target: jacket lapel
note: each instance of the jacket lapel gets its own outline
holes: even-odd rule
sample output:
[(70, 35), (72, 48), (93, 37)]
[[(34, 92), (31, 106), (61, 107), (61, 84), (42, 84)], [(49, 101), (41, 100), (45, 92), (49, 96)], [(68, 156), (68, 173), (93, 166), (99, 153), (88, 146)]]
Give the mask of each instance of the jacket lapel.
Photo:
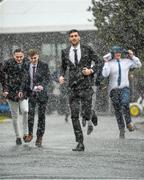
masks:
[(66, 50), (66, 58), (70, 64), (74, 65), (76, 65), (72, 63), (69, 57), (70, 50), (71, 46), (69, 46)]
[(66, 50), (66, 59), (69, 59), (69, 55), (70, 49), (72, 47), (69, 46)]
[[(81, 63), (81, 59), (82, 60), (85, 53), (85, 49), (83, 45), (80, 45), (81, 53), (81, 57), (79, 62), (77, 63), (80, 64)], [(68, 59), (71, 64), (76, 65), (74, 64), (70, 61), (69, 56), (70, 48), (72, 47), (68, 47), (66, 50), (66, 59)]]
[(82, 60), (85, 53), (85, 49), (83, 45), (80, 46), (81, 52), (81, 57), (79, 63), (81, 63), (81, 59)]
[(39, 76), (41, 73), (41, 68), (40, 70), (41, 66), (41, 62), (39, 61), (37, 65), (37, 66), (35, 77), (37, 82)]

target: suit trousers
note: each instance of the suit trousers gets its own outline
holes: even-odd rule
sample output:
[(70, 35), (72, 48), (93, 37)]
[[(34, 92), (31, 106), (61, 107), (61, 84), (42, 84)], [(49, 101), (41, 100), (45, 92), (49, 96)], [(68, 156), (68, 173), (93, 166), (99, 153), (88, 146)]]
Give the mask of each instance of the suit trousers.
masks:
[(45, 129), (45, 114), (47, 103), (47, 101), (41, 101), (35, 96), (37, 95), (31, 95), (29, 98), (29, 107), (28, 120), (28, 124), (29, 134), (33, 134), (34, 122), (35, 114), (36, 104), (38, 107), (38, 118), (37, 131), (36, 133), (37, 137), (42, 137), (44, 135)]
[(91, 89), (85, 89), (83, 90), (71, 90), (69, 97), (69, 101), (71, 113), (71, 117), (73, 126), (74, 134), (75, 134), (76, 142), (79, 142), (83, 143), (83, 135), (79, 119), (80, 109), (80, 104), (82, 113), (81, 111), (82, 118), (83, 118), (88, 121), (91, 119), (91, 112), (92, 102), (92, 98), (93, 90)]
[(25, 100), (19, 100), (19, 102), (11, 101), (13, 100), (8, 100), (8, 105), (9, 103), (12, 118), (14, 130), (17, 138), (20, 138), (21, 136), (20, 120), (19, 117), (19, 107), (20, 109), (22, 114), (23, 130), (23, 135), (26, 135), (28, 132), (28, 99), (23, 99)]
[[(125, 128), (125, 124), (126, 123), (127, 126), (131, 121), (130, 111), (129, 107), (130, 95), (130, 91), (128, 87), (124, 87), (126, 88), (119, 89), (115, 89), (111, 90), (110, 95), (111, 101), (112, 99), (113, 107), (114, 105), (115, 114), (117, 121), (119, 129), (123, 129)], [(124, 122), (124, 120), (125, 118), (125, 122)]]

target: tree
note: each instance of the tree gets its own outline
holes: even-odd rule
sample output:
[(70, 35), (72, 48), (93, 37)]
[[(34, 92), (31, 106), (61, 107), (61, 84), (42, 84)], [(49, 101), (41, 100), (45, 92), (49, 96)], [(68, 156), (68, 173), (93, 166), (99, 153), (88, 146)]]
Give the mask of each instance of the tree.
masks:
[(110, 47), (114, 45), (120, 45), (127, 49), (133, 49), (135, 52), (141, 59), (144, 58), (144, 10), (143, 12), (144, 6), (144, 0), (103, 0), (95, 1), (97, 0), (92, 0), (92, 7), (88, 9), (91, 10), (93, 14), (94, 20), (95, 25), (97, 29), (97, 36), (99, 41), (100, 41), (102, 53), (109, 50)]

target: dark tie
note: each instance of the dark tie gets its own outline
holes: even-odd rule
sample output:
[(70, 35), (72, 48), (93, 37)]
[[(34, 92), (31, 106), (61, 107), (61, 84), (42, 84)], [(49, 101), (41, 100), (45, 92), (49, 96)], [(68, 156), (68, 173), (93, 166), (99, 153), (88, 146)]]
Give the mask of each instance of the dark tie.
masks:
[(120, 60), (117, 60), (118, 64), (118, 86), (120, 86), (121, 82), (121, 69)]
[(35, 84), (35, 78), (36, 70), (36, 66), (32, 66), (33, 70), (33, 88)]
[(75, 64), (77, 67), (78, 63), (78, 58), (77, 53), (77, 49), (73, 49), (74, 51), (74, 56)]

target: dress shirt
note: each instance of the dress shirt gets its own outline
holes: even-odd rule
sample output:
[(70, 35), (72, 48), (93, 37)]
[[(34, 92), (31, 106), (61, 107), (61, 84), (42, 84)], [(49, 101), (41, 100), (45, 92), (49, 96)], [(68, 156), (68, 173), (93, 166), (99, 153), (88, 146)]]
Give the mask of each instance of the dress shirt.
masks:
[(78, 44), (77, 47), (75, 47), (71, 46), (69, 54), (69, 59), (75, 66), (75, 56), (74, 49), (78, 49), (77, 50), (78, 64), (81, 58), (81, 51), (80, 44)]
[(33, 66), (35, 66), (36, 67), (35, 70), (36, 73), (37, 68), (37, 64), (30, 64), (29, 72), (30, 74), (30, 87), (32, 91), (33, 89)]
[(120, 61), (121, 71), (121, 83), (122, 84), (118, 85), (118, 80), (119, 72), (118, 63), (116, 59), (113, 59), (107, 62), (105, 62), (102, 72), (102, 74), (104, 77), (108, 77), (109, 75), (109, 92), (113, 89), (118, 88), (120, 89), (125, 87), (129, 87), (129, 79), (128, 77), (129, 69), (133, 68), (137, 68), (141, 67), (141, 63), (139, 59), (140, 58), (138, 58), (134, 56), (132, 57), (134, 58), (130, 59), (125, 58), (123, 59), (118, 60)]

